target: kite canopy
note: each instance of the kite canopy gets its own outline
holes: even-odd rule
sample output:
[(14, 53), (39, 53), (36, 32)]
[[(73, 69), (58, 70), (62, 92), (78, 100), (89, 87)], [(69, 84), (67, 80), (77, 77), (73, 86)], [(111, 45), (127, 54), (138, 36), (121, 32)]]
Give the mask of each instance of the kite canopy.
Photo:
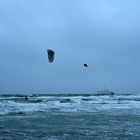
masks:
[(48, 56), (48, 62), (51, 63), (53, 62), (54, 58), (54, 54), (55, 54), (54, 50), (49, 49), (47, 50)]
[(86, 64), (84, 64), (84, 67), (88, 67), (88, 65)]

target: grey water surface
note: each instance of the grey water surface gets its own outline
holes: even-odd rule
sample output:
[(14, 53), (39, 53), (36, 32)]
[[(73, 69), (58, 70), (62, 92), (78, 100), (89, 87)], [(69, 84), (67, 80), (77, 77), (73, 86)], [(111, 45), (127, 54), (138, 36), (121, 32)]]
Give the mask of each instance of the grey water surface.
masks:
[(140, 136), (140, 95), (123, 94), (109, 95), (82, 94), (75, 95), (73, 94), (59, 94), (39, 95), (30, 95), (26, 101), (25, 99), (25, 95), (0, 95), (0, 140), (56, 140), (103, 140), (139, 140)]

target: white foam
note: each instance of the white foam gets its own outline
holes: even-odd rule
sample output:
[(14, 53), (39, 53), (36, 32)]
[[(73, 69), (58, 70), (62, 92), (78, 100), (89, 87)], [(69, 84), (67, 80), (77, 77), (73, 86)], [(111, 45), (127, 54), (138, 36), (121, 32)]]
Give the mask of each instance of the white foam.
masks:
[[(11, 113), (21, 113), (19, 112), (26, 113), (30, 113), (40, 111), (50, 111), (53, 109), (60, 110), (58, 111), (73, 112), (79, 111), (90, 112), (94, 112), (97, 110), (101, 110), (120, 109), (127, 109), (140, 108), (140, 101), (138, 100), (139, 101), (135, 100), (140, 98), (140, 96), (138, 95), (132, 95), (128, 96), (122, 95), (117, 95), (113, 96), (90, 96), (86, 97), (82, 96), (72, 96), (62, 97), (56, 96), (58, 97), (52, 96), (35, 97), (31, 98), (30, 96), (30, 100), (31, 99), (37, 100), (41, 98), (42, 102), (38, 102), (34, 103), (34, 102), (16, 101), (14, 100), (15, 96), (12, 101), (10, 97), (10, 100), (9, 101), (7, 97), (6, 100), (0, 100), (0, 115), (3, 115)], [(62, 100), (67, 100), (65, 99), (70, 99), (70, 102), (69, 100), (65, 102), (59, 102)], [(22, 98), (24, 97), (20, 97), (18, 98)]]

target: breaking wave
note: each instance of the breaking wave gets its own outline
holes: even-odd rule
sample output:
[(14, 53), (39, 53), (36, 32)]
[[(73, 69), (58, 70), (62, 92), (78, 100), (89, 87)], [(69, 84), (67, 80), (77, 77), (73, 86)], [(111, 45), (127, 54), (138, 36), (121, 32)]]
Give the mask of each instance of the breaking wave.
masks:
[(36, 112), (56, 111), (73, 112), (79, 111), (90, 112), (95, 112), (101, 110), (121, 109), (123, 109), (140, 108), (140, 95), (134, 95), (128, 94), (130, 95), (125, 94), (117, 95), (103, 95), (83, 94), (75, 94), (77, 95), (71, 94), (60, 94), (50, 95), (52, 94), (44, 95), (37, 95), (33, 94), (35, 95), (30, 95), (26, 101), (25, 96), (27, 95), (1, 95), (0, 98), (0, 115), (13, 114), (18, 113), (18, 114), (22, 113), (24, 114)]

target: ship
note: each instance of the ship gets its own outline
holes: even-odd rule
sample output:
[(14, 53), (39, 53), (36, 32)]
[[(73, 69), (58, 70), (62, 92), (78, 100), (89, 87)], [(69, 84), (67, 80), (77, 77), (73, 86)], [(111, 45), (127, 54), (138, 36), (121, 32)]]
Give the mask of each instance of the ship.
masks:
[(104, 90), (101, 90), (97, 91), (97, 95), (112, 95), (116, 94), (112, 91), (108, 89), (104, 88)]

